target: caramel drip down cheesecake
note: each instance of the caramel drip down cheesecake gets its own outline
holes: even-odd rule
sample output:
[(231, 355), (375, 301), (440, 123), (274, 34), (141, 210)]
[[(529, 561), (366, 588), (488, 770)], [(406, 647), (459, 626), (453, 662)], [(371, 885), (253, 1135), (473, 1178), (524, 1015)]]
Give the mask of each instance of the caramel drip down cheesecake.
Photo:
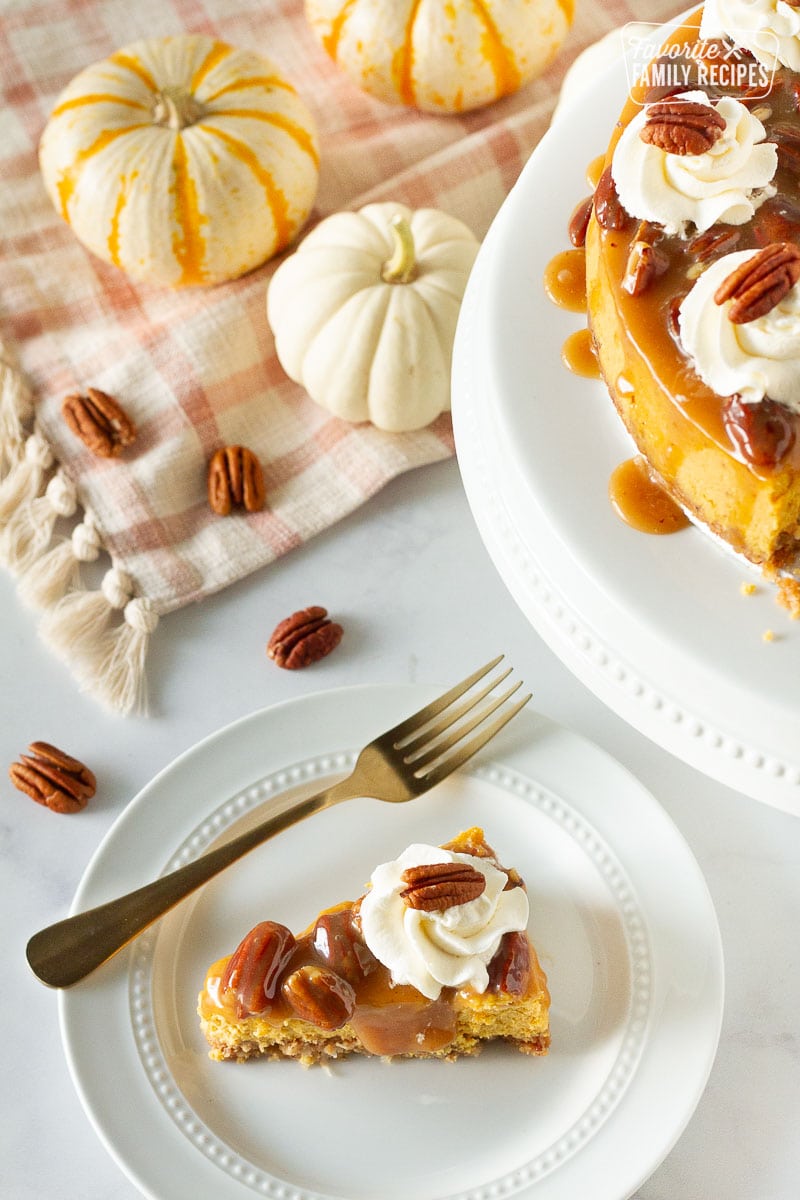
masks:
[(285, 925), (267, 920), (255, 925), (232, 953), (210, 966), (197, 1007), (212, 1060), (241, 1060), (261, 1056), (295, 1058), (308, 1065), (353, 1054), (449, 1059), (478, 1052), (488, 1040), (503, 1039), (527, 1055), (546, 1054), (549, 1044), (549, 998), (546, 979), (527, 934), (528, 898), (524, 883), (515, 870), (502, 867), (480, 828), (471, 828), (442, 847), (413, 844), (395, 860), (375, 868), (365, 896), (324, 909), (305, 932), (295, 937)]
[[(800, 4), (776, 0), (717, 0), (696, 13), (670, 38), (633, 92), (613, 133), (585, 234), (589, 322), (602, 374), (622, 420), (655, 477), (688, 514), (766, 572), (797, 571), (800, 560), (800, 77)], [(723, 78), (719, 65), (733, 56), (741, 69)]]

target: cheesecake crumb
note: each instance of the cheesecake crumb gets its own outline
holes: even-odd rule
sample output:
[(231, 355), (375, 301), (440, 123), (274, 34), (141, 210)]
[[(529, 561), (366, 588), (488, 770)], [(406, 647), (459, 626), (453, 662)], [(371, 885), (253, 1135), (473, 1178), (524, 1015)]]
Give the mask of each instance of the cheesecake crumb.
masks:
[(740, 586), (740, 591), (743, 596), (750, 596), (756, 593), (756, 585), (752, 582), (742, 582)]
[(767, 628), (762, 635), (762, 640), (765, 642), (770, 643), (775, 640), (775, 634), (773, 630)]

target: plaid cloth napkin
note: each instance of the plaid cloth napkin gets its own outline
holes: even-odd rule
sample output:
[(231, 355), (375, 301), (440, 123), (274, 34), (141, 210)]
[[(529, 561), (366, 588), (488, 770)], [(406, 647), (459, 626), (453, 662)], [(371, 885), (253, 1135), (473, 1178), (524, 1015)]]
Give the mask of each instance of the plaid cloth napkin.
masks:
[[(439, 208), (463, 220), (481, 239), (548, 122), (564, 72), (582, 49), (627, 19), (663, 20), (675, 10), (674, 2), (579, 1), (573, 33), (552, 69), (517, 95), (466, 116), (434, 116), (382, 104), (359, 92), (324, 54), (304, 20), (302, 0), (100, 0), (64, 5), (62, 0), (6, 1), (0, 21), (0, 560), (17, 577), (20, 599), (40, 612), (40, 632), (48, 644), (70, 663), (81, 686), (122, 713), (141, 706), (147, 642), (160, 616), (215, 592), (302, 543), (355, 509), (398, 473), (453, 454), (450, 418), (445, 413), (424, 431), (395, 436), (333, 418), (283, 374), (265, 317), (265, 291), (274, 263), (230, 284), (175, 292), (136, 283), (86, 252), (46, 197), (37, 164), (37, 144), (57, 94), (78, 71), (138, 38), (193, 32), (261, 50), (281, 67), (317, 118), (322, 150), (319, 194), (308, 226), (334, 211), (381, 199)], [(99, 388), (119, 398), (137, 425), (136, 453), (111, 462), (94, 458), (67, 430), (59, 411), (65, 394)], [(268, 504), (262, 513), (218, 519), (204, 497), (206, 464), (215, 448), (234, 443), (249, 445), (264, 465)]]

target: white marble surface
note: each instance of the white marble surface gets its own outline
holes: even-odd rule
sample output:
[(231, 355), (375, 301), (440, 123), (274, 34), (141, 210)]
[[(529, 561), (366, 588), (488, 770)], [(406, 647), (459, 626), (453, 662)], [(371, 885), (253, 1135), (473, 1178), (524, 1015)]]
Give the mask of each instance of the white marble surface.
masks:
[[(704, 1095), (688, 1127), (668, 1157), (637, 1194), (640, 1200), (797, 1200), (800, 1175), (800, 1060), (798, 1004), (800, 993), (800, 822), (701, 777), (629, 729), (573, 678), (531, 629), (503, 588), (477, 535), (454, 461), (403, 476), (351, 518), (260, 574), (203, 604), (164, 619), (155, 633), (150, 671), (153, 711), (149, 718), (111, 718), (78, 693), (69, 675), (38, 642), (33, 619), (18, 605), (10, 579), (0, 574), (1, 763), (8, 764), (34, 739), (50, 740), (91, 763), (101, 781), (97, 797), (80, 815), (56, 816), (4, 784), (0, 817), (2, 844), (2, 942), (8, 971), (1, 992), (4, 1081), (0, 1142), (0, 1195), (14, 1200), (132, 1200), (139, 1194), (94, 1135), (71, 1083), (59, 1035), (56, 995), (32, 977), (23, 952), (30, 933), (65, 914), (82, 873), (103, 835), (131, 798), (162, 767), (213, 730), (260, 707), (314, 691), (358, 682), (450, 683), (501, 649), (534, 691), (539, 710), (601, 744), (635, 773), (662, 803), (687, 840), (705, 873), (719, 916), (726, 960), (726, 1009), (719, 1053)], [(278, 671), (264, 656), (264, 641), (277, 620), (300, 606), (323, 603), (345, 624), (346, 637), (334, 655), (306, 671)], [(158, 1200), (185, 1200), (178, 1179), (173, 1193)]]

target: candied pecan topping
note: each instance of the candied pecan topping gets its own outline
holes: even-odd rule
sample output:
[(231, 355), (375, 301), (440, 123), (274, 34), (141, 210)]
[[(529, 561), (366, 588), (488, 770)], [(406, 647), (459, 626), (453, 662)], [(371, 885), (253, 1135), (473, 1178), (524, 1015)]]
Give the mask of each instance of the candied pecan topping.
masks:
[(639, 133), (641, 140), (666, 152), (683, 156), (702, 154), (710, 150), (723, 133), (726, 126), (725, 118), (710, 106), (697, 102), (678, 99), (672, 99), (652, 104), (647, 108), (645, 122)]
[(623, 230), (632, 219), (620, 201), (610, 165), (603, 172), (599, 180), (594, 193), (594, 209), (597, 222), (606, 230)]
[(482, 872), (469, 865), (456, 862), (444, 862), (408, 868), (403, 872), (402, 879), (408, 886), (400, 894), (409, 907), (425, 911), (439, 911), (471, 901), (481, 895), (485, 889), (486, 879)]
[(784, 298), (800, 278), (800, 250), (790, 242), (770, 244), (736, 268), (723, 282), (713, 296), (718, 306), (729, 300), (728, 319), (735, 324), (745, 324), (757, 319), (770, 311)]
[(579, 202), (573, 211), (568, 224), (568, 233), (571, 243), (577, 248), (584, 246), (589, 222), (591, 216), (594, 200), (592, 195)]
[(723, 407), (723, 424), (732, 442), (744, 460), (760, 468), (774, 468), (782, 461), (792, 448), (796, 440), (797, 418), (784, 406), (768, 397), (756, 403), (746, 403), (736, 394), (725, 400)]

